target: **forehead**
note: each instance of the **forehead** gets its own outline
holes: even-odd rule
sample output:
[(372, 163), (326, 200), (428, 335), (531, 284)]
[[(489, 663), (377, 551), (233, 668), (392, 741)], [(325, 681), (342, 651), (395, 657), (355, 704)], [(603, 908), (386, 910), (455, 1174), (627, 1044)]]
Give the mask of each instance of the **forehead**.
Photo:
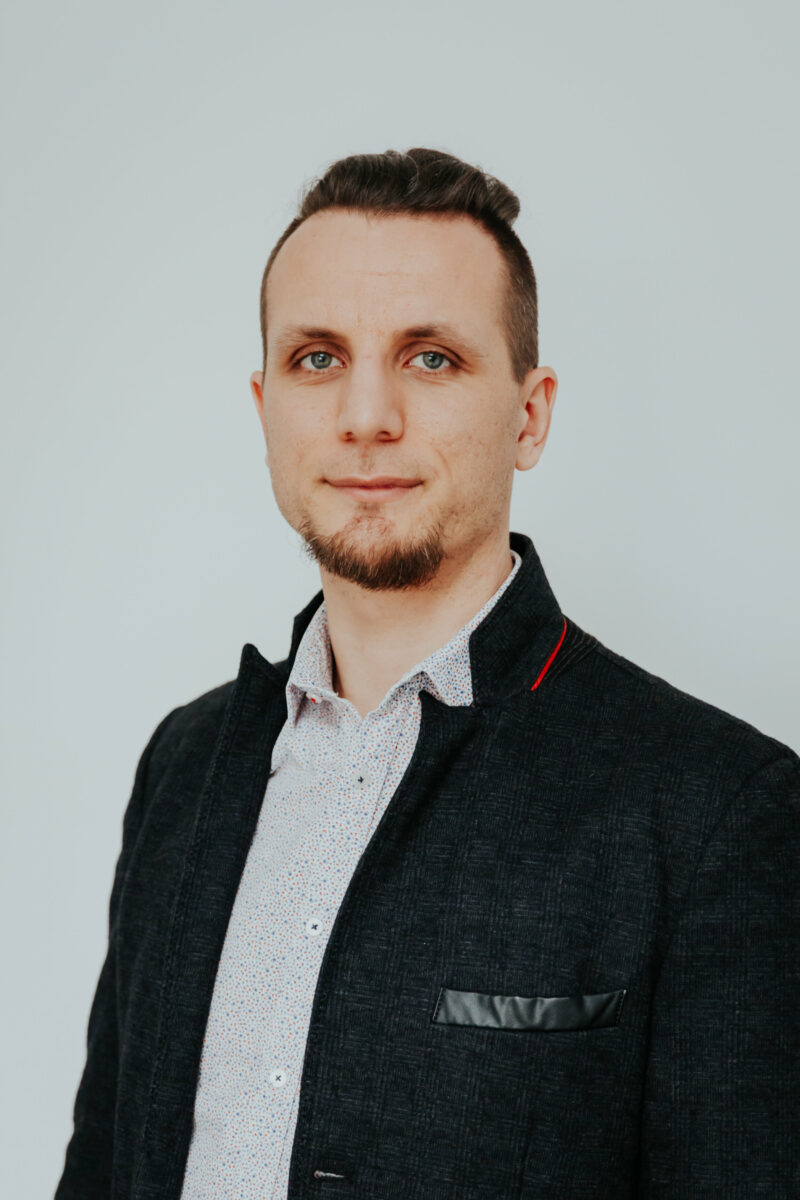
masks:
[(266, 298), (270, 335), (285, 323), (301, 320), (318, 324), (350, 322), (354, 326), (380, 327), (414, 323), (422, 313), (460, 326), (465, 334), (500, 337), (500, 306), (505, 286), (505, 263), (495, 242), (479, 224), (463, 216), (414, 216), (406, 214), (377, 215), (340, 210), (325, 210), (307, 219), (284, 243), (274, 261), (268, 277)]

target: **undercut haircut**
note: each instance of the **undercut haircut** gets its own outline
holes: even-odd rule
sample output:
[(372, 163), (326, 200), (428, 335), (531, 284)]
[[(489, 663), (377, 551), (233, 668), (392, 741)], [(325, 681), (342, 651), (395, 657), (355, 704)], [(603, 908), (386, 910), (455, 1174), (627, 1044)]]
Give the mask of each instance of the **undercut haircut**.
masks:
[(388, 150), (380, 154), (356, 154), (334, 161), (322, 176), (303, 186), (296, 215), (271, 250), (261, 281), (260, 314), (264, 373), (267, 360), (267, 325), (266, 296), (269, 271), (282, 245), (303, 222), (314, 214), (331, 208), (376, 216), (397, 214), (470, 218), (492, 236), (502, 256), (505, 270), (505, 287), (501, 315), (514, 381), (520, 385), (528, 371), (538, 366), (538, 309), (536, 277), (529, 255), (512, 227), (521, 209), (518, 197), (506, 184), (479, 168), (441, 150), (417, 147), (404, 152)]

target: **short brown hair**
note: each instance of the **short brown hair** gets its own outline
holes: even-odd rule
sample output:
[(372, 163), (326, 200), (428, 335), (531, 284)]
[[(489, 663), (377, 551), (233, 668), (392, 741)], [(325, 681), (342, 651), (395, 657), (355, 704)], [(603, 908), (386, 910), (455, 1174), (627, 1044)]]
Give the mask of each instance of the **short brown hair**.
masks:
[(376, 215), (403, 213), (416, 214), (461, 214), (472, 218), (493, 237), (505, 261), (507, 285), (502, 317), (515, 382), (521, 383), (529, 370), (538, 366), (538, 312), (536, 279), (529, 255), (511, 226), (520, 212), (519, 198), (502, 181), (444, 151), (417, 147), (404, 152), (388, 150), (381, 154), (356, 154), (337, 160), (322, 175), (302, 190), (298, 212), (272, 249), (263, 274), (260, 293), (260, 314), (264, 368), (266, 372), (267, 342), (266, 291), (269, 272), (276, 255), (289, 236), (310, 216), (325, 209), (357, 210)]

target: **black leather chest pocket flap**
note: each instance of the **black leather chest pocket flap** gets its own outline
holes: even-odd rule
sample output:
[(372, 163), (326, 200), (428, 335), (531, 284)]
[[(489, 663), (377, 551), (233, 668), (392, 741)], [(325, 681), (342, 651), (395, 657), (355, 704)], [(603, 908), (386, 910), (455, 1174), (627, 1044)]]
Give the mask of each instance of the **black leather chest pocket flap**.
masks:
[(464, 991), (441, 987), (432, 1018), (433, 1023), (444, 1025), (476, 1026), (506, 1031), (557, 1032), (595, 1029), (613, 1026), (618, 1023), (626, 992), (624, 988), (613, 992), (555, 997), (529, 997)]

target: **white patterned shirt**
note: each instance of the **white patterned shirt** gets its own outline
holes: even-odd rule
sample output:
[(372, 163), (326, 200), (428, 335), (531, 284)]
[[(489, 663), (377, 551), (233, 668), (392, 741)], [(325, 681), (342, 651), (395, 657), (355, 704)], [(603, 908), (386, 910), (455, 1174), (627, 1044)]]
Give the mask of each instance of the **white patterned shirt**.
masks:
[(355, 706), (332, 689), (332, 657), (325, 602), (316, 610), (300, 642), (286, 688), (287, 717), (274, 746), (268, 784), (230, 918), (218, 968), (203, 1045), (194, 1109), (194, 1124), (180, 1200), (286, 1200), (304, 1054), (319, 969), (334, 920), (356, 866), (412, 757), (420, 727), (419, 691), (425, 688), (446, 705), (469, 705), (473, 699), (468, 637), (503, 594), (519, 568), (521, 556), (512, 549), (513, 567), (493, 596), (448, 642), (406, 673), (388, 692), (378, 707), (362, 718)]

